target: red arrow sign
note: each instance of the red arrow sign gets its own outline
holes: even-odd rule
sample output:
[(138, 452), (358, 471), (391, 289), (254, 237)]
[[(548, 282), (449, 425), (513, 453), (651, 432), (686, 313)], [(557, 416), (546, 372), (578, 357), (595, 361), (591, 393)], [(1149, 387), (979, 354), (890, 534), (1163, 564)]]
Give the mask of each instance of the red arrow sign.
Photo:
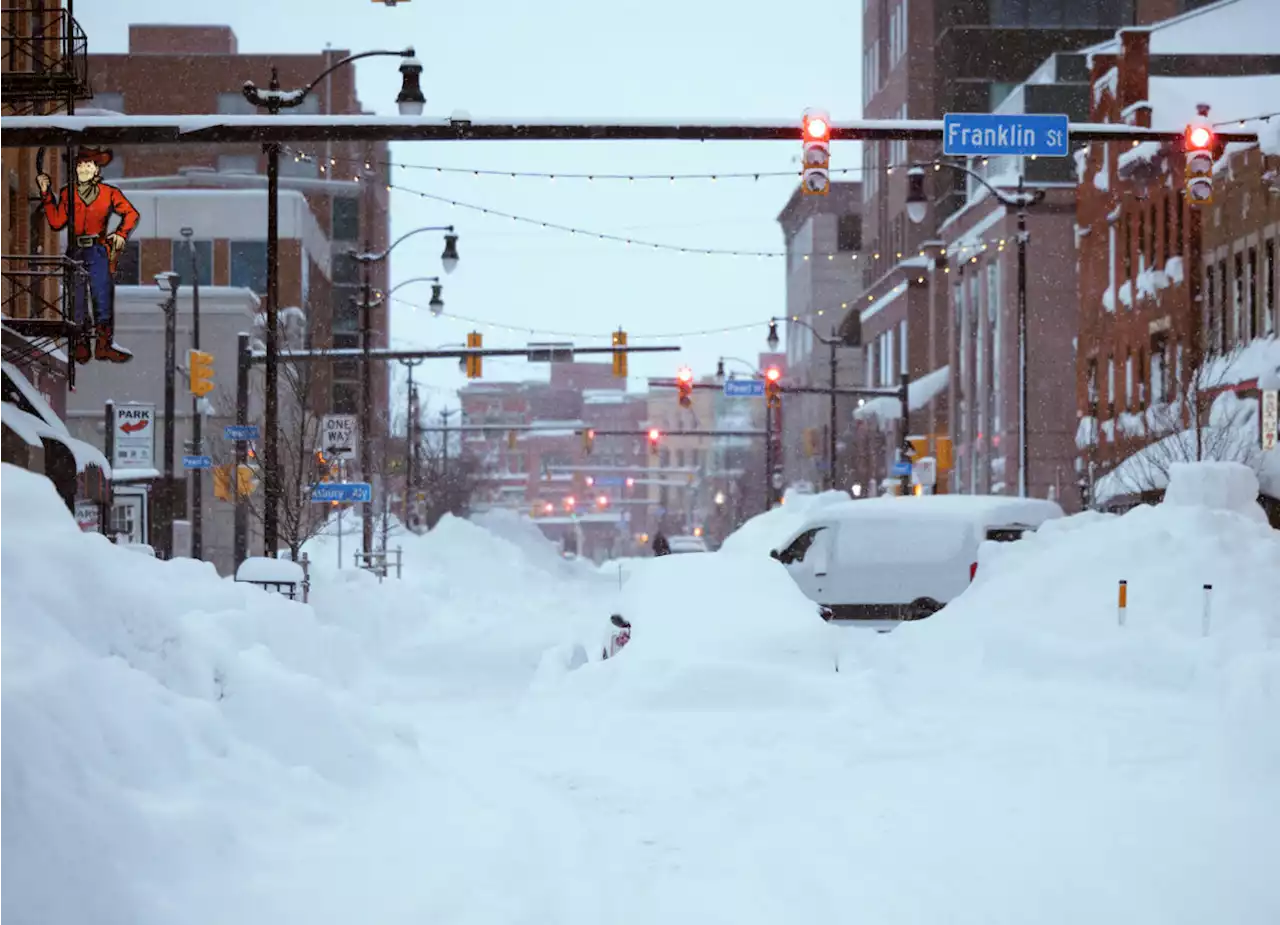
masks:
[(145, 418), (132, 423), (124, 423), (120, 425), (120, 429), (126, 433), (131, 433), (144, 429), (149, 423)]

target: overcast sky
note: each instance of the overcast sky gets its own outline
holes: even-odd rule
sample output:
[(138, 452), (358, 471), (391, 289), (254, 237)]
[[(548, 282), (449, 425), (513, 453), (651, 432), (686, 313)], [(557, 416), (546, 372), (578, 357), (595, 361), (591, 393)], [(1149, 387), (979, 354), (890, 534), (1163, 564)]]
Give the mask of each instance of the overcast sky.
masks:
[[(429, 116), (465, 110), (475, 117), (792, 118), (798, 122), (805, 106), (824, 106), (836, 120), (860, 116), (860, 3), (806, 7), (746, 0), (631, 0), (480, 3), (406, 0), (391, 8), (366, 0), (220, 0), (216, 3), (117, 0), (75, 4), (92, 52), (126, 52), (128, 24), (148, 22), (228, 24), (234, 29), (242, 52), (316, 53), (327, 45), (354, 51), (415, 45), (424, 64), (423, 86)], [(396, 347), (458, 344), (474, 326), (483, 332), (485, 346), (522, 346), (530, 340), (563, 339), (549, 332), (574, 332), (577, 344), (607, 344), (609, 332), (623, 325), (634, 343), (678, 343), (682, 353), (632, 358), (632, 389), (687, 364), (700, 376), (711, 373), (720, 354), (751, 359), (764, 348), (768, 317), (784, 312), (783, 259), (680, 254), (585, 238), (429, 201), (398, 189), (392, 193), (392, 236), (425, 224), (457, 225), (461, 265), (445, 282), (446, 311), (494, 324), (494, 328), (427, 313), (428, 285), (408, 285), (396, 295), (425, 307), (394, 306), (391, 336)], [(687, 247), (779, 251), (783, 241), (775, 217), (795, 187), (795, 178), (658, 181), (547, 179), (442, 174), (405, 167), (394, 171), (396, 185), (547, 222)], [(798, 142), (455, 142), (394, 144), (391, 158), (404, 164), (559, 173), (700, 173), (798, 170)], [(367, 109), (394, 114), (399, 82), (396, 60), (357, 63), (359, 94)], [(439, 273), (440, 237), (424, 234), (401, 245), (392, 258), (392, 282)], [(456, 404), (455, 390), (466, 381), (452, 361), (420, 365), (416, 375), (433, 386), (430, 405)], [(547, 372), (518, 359), (485, 361), (485, 379), (540, 378)], [(854, 165), (855, 145), (839, 144), (832, 151), (833, 167)], [(753, 324), (746, 330), (698, 337), (684, 332)], [(228, 75), (228, 91), (248, 77), (265, 83), (267, 74)], [(498, 324), (534, 328), (537, 334), (500, 329)]]

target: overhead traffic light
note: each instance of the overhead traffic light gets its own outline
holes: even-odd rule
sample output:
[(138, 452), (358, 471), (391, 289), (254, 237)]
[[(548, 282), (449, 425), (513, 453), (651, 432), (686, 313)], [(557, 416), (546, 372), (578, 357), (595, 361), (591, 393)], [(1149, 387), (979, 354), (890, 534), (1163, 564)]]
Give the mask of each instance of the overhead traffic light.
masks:
[(805, 110), (802, 121), (803, 151), (802, 192), (807, 195), (828, 195), (830, 186), (829, 173), (830, 149), (830, 120), (828, 114), (823, 110), (811, 108)]
[(769, 367), (765, 372), (765, 390), (768, 407), (775, 408), (779, 406), (781, 401), (780, 370), (776, 367)]
[(191, 393), (198, 396), (205, 396), (214, 389), (213, 378), (214, 374), (213, 363), (214, 358), (212, 354), (191, 348), (188, 352), (189, 386)]
[(610, 500), (608, 496), (603, 494), (598, 496), (596, 500), (597, 507), (603, 509), (608, 507)]
[[(612, 355), (612, 370), (614, 378), (626, 378), (628, 374), (627, 352), (615, 350)], [(620, 328), (612, 334), (612, 346), (617, 347), (627, 347), (627, 333)]]
[(910, 449), (908, 456), (909, 461), (916, 462), (929, 455), (929, 436), (912, 436), (907, 438)]
[(688, 367), (681, 367), (677, 374), (677, 384), (679, 391), (679, 402), (681, 407), (688, 408), (692, 407), (693, 375), (692, 370)]
[(583, 449), (585, 454), (590, 455), (593, 450), (595, 435), (594, 429), (588, 429), (583, 431), (582, 438)]
[(651, 428), (648, 433), (648, 438), (651, 455), (657, 455), (659, 451), (659, 446), (661, 438), (661, 432), (656, 428)]
[[(483, 356), (469, 355), (464, 358), (467, 378), (480, 378), (482, 374), (482, 368)], [(483, 348), (483, 338), (479, 331), (468, 332), (466, 344), (467, 348)]]
[(1213, 164), (1221, 152), (1217, 149), (1215, 132), (1207, 122), (1196, 122), (1188, 125), (1184, 134), (1185, 178), (1185, 192), (1188, 203), (1193, 206), (1206, 206), (1213, 202)]

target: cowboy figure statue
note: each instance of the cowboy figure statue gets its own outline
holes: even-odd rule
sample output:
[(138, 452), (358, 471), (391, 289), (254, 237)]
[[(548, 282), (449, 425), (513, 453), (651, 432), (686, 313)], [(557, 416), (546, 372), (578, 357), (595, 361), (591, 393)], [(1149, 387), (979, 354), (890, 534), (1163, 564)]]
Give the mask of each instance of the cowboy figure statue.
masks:
[[(94, 311), (96, 346), (92, 354), (98, 360), (122, 363), (132, 359), (132, 353), (114, 343), (114, 274), (117, 260), (129, 235), (139, 222), (139, 213), (118, 188), (101, 182), (101, 169), (112, 161), (111, 150), (81, 147), (75, 161), (75, 193), (78, 197), (74, 210), (75, 227), (68, 234), (68, 257), (83, 264), (88, 276), (88, 292)], [(51, 191), (51, 177), (41, 172), (36, 179), (46, 217), (54, 231), (62, 231), (68, 224), (68, 201), (73, 189), (69, 184), (60, 198)], [(76, 362), (87, 363), (91, 355), (89, 343), (81, 334), (72, 339), (72, 352)], [(75, 321), (83, 326), (87, 316), (86, 294), (83, 286), (77, 286), (74, 296)], [(112, 214), (121, 218), (114, 231), (107, 230)]]

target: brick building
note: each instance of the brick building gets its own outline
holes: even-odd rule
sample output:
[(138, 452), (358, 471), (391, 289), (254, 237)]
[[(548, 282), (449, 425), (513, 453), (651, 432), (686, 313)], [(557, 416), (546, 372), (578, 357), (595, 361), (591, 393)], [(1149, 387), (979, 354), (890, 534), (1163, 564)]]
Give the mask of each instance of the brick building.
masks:
[[(1280, 366), (1280, 350), (1272, 350), (1279, 321), (1277, 304), (1280, 203), (1275, 180), (1280, 151), (1267, 152), (1254, 145), (1239, 146), (1217, 161), (1213, 205), (1190, 208), (1183, 193), (1185, 162), (1179, 145), (1145, 143), (1120, 152), (1097, 143), (1079, 154), (1081, 180), (1078, 204), (1080, 305), (1076, 385), (1078, 466), (1081, 493), (1097, 504), (1164, 488), (1168, 463), (1180, 458), (1235, 458), (1249, 449), (1234, 444), (1206, 448), (1205, 437), (1218, 426), (1214, 400), (1224, 389), (1256, 404), (1257, 378), (1269, 355)], [(1092, 119), (1179, 130), (1206, 105), (1210, 122), (1244, 120), (1273, 111), (1280, 96), (1280, 55), (1259, 53), (1257, 33), (1238, 29), (1240, 15), (1268, 16), (1265, 0), (1231, 0), (1150, 29), (1123, 29), (1116, 44), (1092, 52)], [(1194, 38), (1199, 55), (1186, 56), (1184, 39)]]
[[(1046, 0), (1040, 3), (991, 0), (863, 0), (863, 116), (867, 118), (941, 119), (946, 112), (992, 112), (1054, 52), (1079, 48), (1109, 38), (1116, 27), (1168, 17), (1199, 3), (1182, 0), (1106, 0), (1085, 4), (1072, 0)], [(931, 285), (930, 268), (945, 245), (943, 224), (970, 201), (965, 175), (952, 170), (929, 171), (925, 181), (930, 204), (923, 222), (913, 225), (906, 216), (907, 164), (937, 159), (937, 143), (894, 141), (863, 143), (863, 248), (861, 293), (842, 325), (847, 332), (861, 327), (866, 379), (869, 385), (893, 384), (906, 371), (920, 396), (933, 392), (919, 409), (912, 400), (911, 434), (945, 434), (951, 429), (947, 403), (957, 399), (948, 387), (933, 391), (942, 375), (934, 375), (961, 350), (952, 346), (951, 278)], [(882, 480), (899, 442), (897, 421), (863, 413), (856, 441), (855, 483), (874, 483)], [(974, 234), (972, 225), (985, 219), (985, 209), (952, 228), (951, 235)], [(988, 476), (977, 482), (964, 478), (962, 490), (993, 482)], [(877, 399), (873, 407), (889, 408)]]
[[(588, 454), (580, 431), (587, 429), (640, 431), (647, 416), (645, 397), (627, 394), (624, 379), (613, 378), (610, 364), (586, 362), (551, 363), (549, 381), (475, 381), (459, 390), (463, 424), (493, 428), (463, 433), (462, 450), (480, 459), (485, 477), (480, 503), (516, 509), (533, 514), (550, 537), (559, 541), (571, 535), (576, 543), (571, 514), (591, 518), (583, 555), (621, 549), (614, 538), (632, 501), (634, 485), (627, 482), (648, 466), (643, 439), (600, 435)], [(603, 494), (609, 500), (602, 506), (596, 503)]]
[[(281, 307), (298, 306), (305, 314), (312, 347), (360, 347), (359, 268), (347, 254), (357, 248), (383, 249), (389, 244), (388, 179), (382, 172), (388, 159), (386, 143), (333, 143), (281, 158), (281, 191), (301, 194), (325, 243), (322, 249), (304, 249), (299, 238), (281, 239)], [(302, 87), (350, 52), (334, 48), (313, 54), (241, 54), (230, 26), (130, 25), (128, 53), (89, 55), (96, 108), (127, 114), (253, 114), (257, 111), (240, 92), (245, 79), (265, 87), (275, 66), (284, 88)], [(256, 190), (258, 201), (244, 207), (265, 217), (265, 159), (260, 145), (122, 147), (107, 171), (131, 196), (144, 190), (171, 189), (235, 190), (251, 201)], [(210, 228), (202, 213), (194, 212), (169, 224), (191, 226), (208, 279), (247, 287), (264, 297), (266, 272), (265, 218), (259, 230), (241, 226), (232, 238)], [(360, 370), (356, 362), (338, 361), (316, 367), (316, 411), (358, 412)], [(332, 72), (294, 113), (358, 114), (366, 111), (356, 95), (355, 65)], [(134, 259), (142, 281), (163, 268), (186, 272), (173, 258), (181, 243), (137, 242)], [(389, 394), (389, 370), (382, 363), (374, 368), (375, 420), (385, 427)], [(388, 344), (388, 307), (385, 301), (370, 312), (374, 347)], [(373, 265), (373, 287), (385, 291), (389, 268), (386, 262)], [(370, 170), (353, 171), (350, 164), (371, 164)]]

